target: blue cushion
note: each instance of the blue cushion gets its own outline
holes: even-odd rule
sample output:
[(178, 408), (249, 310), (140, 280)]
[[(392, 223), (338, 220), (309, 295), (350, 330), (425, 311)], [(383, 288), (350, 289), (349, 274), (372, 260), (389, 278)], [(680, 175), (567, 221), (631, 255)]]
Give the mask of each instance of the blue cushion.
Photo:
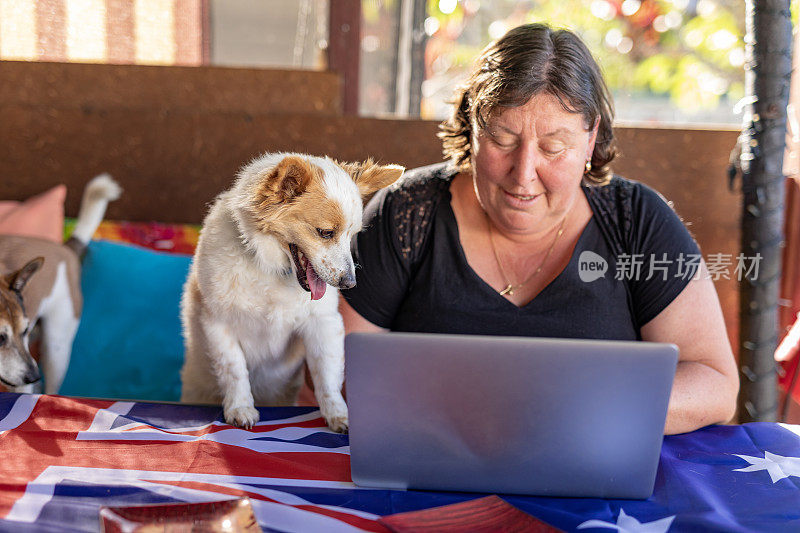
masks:
[(180, 370), (183, 360), (183, 345), (179, 313), (179, 305), (183, 284), (187, 276), (191, 257), (186, 255), (165, 254), (125, 244), (106, 241), (91, 241), (84, 261), (81, 282), (84, 300), (83, 314), (73, 346), (71, 362), (59, 394), (100, 398), (176, 401), (180, 398)]

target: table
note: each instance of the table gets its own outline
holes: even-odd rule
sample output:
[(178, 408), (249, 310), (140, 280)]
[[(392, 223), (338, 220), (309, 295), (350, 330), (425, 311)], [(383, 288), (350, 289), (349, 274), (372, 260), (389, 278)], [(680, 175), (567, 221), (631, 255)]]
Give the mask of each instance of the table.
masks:
[[(250, 432), (223, 424), (221, 408), (72, 398), (58, 396), (0, 393), (0, 531), (97, 531), (99, 506), (210, 501), (245, 495), (250, 498), (258, 520), (264, 531), (386, 531), (378, 521), (380, 516), (470, 500), (479, 494), (359, 489), (350, 482), (348, 436), (329, 432), (315, 407), (260, 408), (261, 420)], [(713, 426), (688, 434), (665, 437), (654, 494), (645, 501), (502, 496), (507, 502), (565, 531), (616, 531), (653, 533), (668, 531), (800, 531), (800, 426), (755, 423), (738, 426)]]

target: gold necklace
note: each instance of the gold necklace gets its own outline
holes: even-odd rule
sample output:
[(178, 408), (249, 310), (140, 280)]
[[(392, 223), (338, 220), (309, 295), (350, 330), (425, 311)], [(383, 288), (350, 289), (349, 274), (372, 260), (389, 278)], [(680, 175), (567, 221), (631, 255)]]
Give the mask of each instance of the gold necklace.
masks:
[(498, 291), (501, 296), (509, 295), (510, 296), (514, 294), (514, 289), (518, 289), (522, 287), (540, 273), (545, 263), (551, 254), (558, 239), (563, 232), (566, 216), (562, 219), (557, 232), (545, 256), (540, 263), (538, 267), (533, 273), (520, 283), (515, 285), (510, 282), (508, 276), (504, 270), (498, 255), (493, 237), (492, 224), (486, 212), (484, 211), (489, 229), (489, 237), (493, 253), (499, 269), (507, 285), (502, 290)]

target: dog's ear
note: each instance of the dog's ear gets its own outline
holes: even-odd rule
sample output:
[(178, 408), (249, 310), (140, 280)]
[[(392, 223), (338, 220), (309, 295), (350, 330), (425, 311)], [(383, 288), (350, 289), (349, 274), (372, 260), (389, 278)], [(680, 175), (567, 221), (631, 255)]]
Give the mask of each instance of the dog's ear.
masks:
[(23, 289), (32, 275), (44, 264), (44, 257), (37, 257), (29, 262), (17, 271), (5, 276), (5, 282), (9, 289), (14, 291), (19, 292)]
[(405, 168), (398, 165), (378, 165), (369, 159), (360, 164), (359, 163), (341, 165), (353, 178), (358, 188), (365, 203), (369, 200), (374, 193), (390, 185), (399, 179), (403, 175)]
[(274, 168), (264, 173), (261, 178), (257, 195), (259, 207), (264, 207), (286, 202), (301, 195), (306, 191), (313, 176), (313, 168), (307, 160), (298, 156), (287, 156)]

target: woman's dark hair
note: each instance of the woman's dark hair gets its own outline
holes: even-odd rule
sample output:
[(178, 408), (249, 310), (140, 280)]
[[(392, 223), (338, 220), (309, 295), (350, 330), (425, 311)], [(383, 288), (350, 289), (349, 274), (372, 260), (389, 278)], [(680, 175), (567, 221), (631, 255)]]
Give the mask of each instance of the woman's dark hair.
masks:
[(612, 126), (614, 112), (611, 97), (598, 66), (588, 49), (578, 36), (567, 30), (554, 30), (544, 24), (535, 23), (518, 26), (490, 45), (481, 53), (470, 76), (454, 93), (452, 117), (440, 125), (439, 136), (442, 140), (444, 154), (461, 170), (469, 169), (471, 164), (471, 138), (476, 129), (483, 129), (495, 109), (522, 106), (533, 96), (539, 94), (550, 94), (558, 98), (565, 110), (582, 114), (588, 130), (599, 119), (598, 133), (591, 161), (592, 169), (584, 175), (589, 184), (606, 184), (612, 175), (608, 165), (617, 155)]

